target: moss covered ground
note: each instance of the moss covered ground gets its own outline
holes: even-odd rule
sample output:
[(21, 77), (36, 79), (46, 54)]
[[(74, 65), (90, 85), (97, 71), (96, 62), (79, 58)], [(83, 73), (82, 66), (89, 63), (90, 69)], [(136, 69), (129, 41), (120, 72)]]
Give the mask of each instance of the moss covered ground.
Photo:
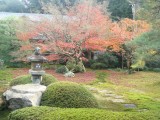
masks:
[[(93, 71), (88, 69), (89, 73), (96, 74), (91, 76), (93, 80), (90, 80), (90, 83), (80, 83), (88, 87), (88, 86), (95, 89), (97, 89), (92, 91), (92, 92), (98, 100), (100, 107), (107, 110), (112, 111), (132, 111), (136, 112), (151, 111), (160, 111), (160, 93), (159, 95), (160, 87), (160, 72), (146, 72), (144, 71), (136, 72), (132, 74), (128, 75), (125, 71), (105, 70), (95, 70)], [(5, 70), (0, 70), (0, 96), (8, 87), (10, 82), (13, 78), (15, 69), (7, 69)], [(117, 94), (115, 95), (123, 96), (124, 102), (114, 102), (111, 100), (106, 99), (106, 95), (105, 97), (102, 93), (98, 92), (103, 90), (112, 91), (112, 94)], [(9, 112), (10, 111), (0, 111), (0, 120), (7, 120), (7, 116)], [(133, 104), (137, 106), (133, 109), (129, 109), (124, 107), (124, 104)], [(79, 74), (78, 77), (73, 79), (75, 79), (75, 81), (78, 81)], [(23, 68), (22, 71), (22, 75), (27, 72), (23, 72)], [(160, 114), (158, 117), (157, 115), (157, 119), (160, 118)], [(53, 72), (49, 71), (50, 75)], [(54, 71), (53, 74), (51, 75), (54, 75)], [(20, 69), (17, 70), (20, 71)], [(57, 76), (56, 74), (55, 77)]]

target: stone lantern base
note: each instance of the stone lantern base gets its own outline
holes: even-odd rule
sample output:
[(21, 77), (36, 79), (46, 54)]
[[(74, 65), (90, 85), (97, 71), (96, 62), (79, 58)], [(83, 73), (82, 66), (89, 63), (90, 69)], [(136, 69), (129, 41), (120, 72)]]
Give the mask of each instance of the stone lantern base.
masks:
[(46, 72), (42, 70), (38, 71), (35, 71), (31, 69), (30, 68), (29, 72), (32, 76), (32, 78), (31, 79), (33, 84), (40, 84), (40, 83), (42, 80), (42, 75), (46, 74), (44, 73)]

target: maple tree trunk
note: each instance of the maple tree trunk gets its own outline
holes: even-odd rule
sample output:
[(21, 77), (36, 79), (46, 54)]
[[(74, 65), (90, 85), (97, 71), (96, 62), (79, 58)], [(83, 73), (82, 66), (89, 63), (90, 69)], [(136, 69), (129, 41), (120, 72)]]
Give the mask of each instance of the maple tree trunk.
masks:
[[(70, 59), (67, 63), (67, 67), (68, 67), (70, 71), (77, 72), (86, 72), (86, 70), (81, 58), (76, 58), (74, 57)], [(77, 70), (77, 68), (78, 68), (78, 69)]]
[(124, 59), (123, 56), (124, 58), (123, 53), (122, 51), (122, 62), (121, 60), (122, 64), (122, 69), (124, 68), (123, 59)]
[(88, 50), (88, 59), (91, 60), (92, 59), (92, 55), (90, 50)]
[(82, 60), (81, 59), (82, 68), (85, 73), (86, 71), (86, 70)]
[(86, 70), (82, 60), (80, 59), (76, 62), (79, 67), (81, 67), (83, 72), (86, 72)]
[(127, 59), (127, 64), (128, 70), (128, 74), (131, 74), (131, 59)]

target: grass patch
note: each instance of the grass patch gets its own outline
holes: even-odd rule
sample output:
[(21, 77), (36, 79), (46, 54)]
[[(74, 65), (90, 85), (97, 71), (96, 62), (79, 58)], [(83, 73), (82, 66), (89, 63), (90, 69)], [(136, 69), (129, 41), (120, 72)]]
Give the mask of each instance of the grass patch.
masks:
[(133, 103), (137, 105), (138, 109), (142, 109), (153, 110), (160, 110), (160, 101), (155, 100), (155, 99), (150, 96), (146, 94), (138, 93), (129, 92), (125, 94), (128, 99)]
[(0, 82), (7, 82), (12, 80), (13, 76), (11, 73), (11, 69), (3, 69), (5, 70), (0, 70)]
[(96, 79), (100, 82), (106, 82), (108, 75), (106, 72), (100, 71), (98, 72), (96, 72)]

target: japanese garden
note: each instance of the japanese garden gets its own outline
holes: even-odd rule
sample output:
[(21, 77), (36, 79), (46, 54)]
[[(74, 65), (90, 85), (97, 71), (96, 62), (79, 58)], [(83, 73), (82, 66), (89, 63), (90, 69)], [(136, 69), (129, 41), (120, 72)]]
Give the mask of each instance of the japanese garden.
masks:
[(0, 0), (0, 120), (160, 120), (160, 54), (160, 0)]

